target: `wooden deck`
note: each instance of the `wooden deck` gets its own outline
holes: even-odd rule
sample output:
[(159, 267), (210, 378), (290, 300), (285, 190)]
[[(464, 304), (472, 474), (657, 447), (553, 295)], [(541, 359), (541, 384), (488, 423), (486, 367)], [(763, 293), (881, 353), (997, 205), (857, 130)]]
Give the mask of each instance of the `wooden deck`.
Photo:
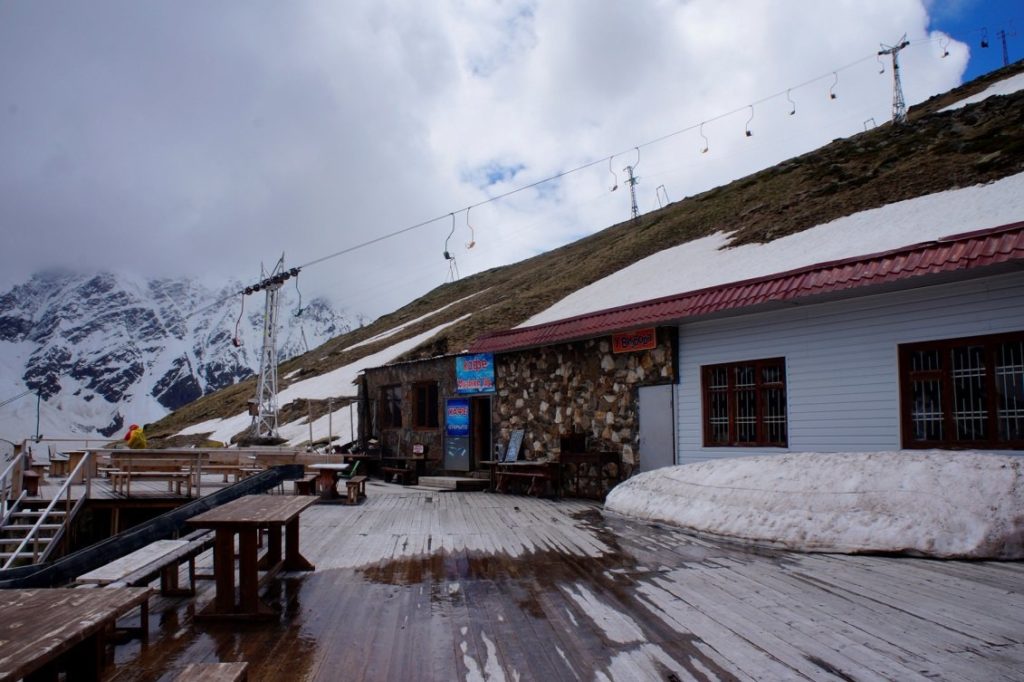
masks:
[[(316, 505), (301, 515), (301, 552), (317, 566), (314, 573), (291, 573), (271, 585), (265, 599), (282, 613), (268, 623), (195, 623), (192, 615), (213, 598), (213, 583), (202, 580), (196, 599), (152, 597), (149, 646), (132, 642), (117, 648), (112, 680), (169, 680), (189, 662), (248, 661), (251, 680), (792, 680), (1024, 680), (1024, 563), (948, 562), (901, 558), (803, 555), (771, 550), (754, 551), (694, 537), (672, 529), (606, 516), (597, 504), (478, 493), (431, 493), (371, 482), (366, 503), (357, 507)], [(211, 561), (206, 553), (199, 558), (201, 572)]]

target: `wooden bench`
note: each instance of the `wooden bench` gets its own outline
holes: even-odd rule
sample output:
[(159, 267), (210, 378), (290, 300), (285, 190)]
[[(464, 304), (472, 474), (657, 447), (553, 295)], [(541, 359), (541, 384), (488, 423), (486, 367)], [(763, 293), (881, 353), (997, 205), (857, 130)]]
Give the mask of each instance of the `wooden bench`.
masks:
[(236, 482), (240, 480), (239, 465), (237, 464), (210, 464), (206, 465), (203, 465), (201, 469), (202, 473), (220, 473), (223, 477), (223, 482), (228, 482), (229, 475), (233, 475)]
[[(197, 531), (176, 540), (162, 540), (151, 543), (112, 562), (78, 577), (75, 582), (79, 585), (102, 586), (146, 586), (159, 575), (161, 593), (170, 596), (194, 595), (196, 582), (195, 557), (199, 554), (213, 546), (214, 534), (209, 531)], [(179, 567), (183, 561), (188, 561), (190, 585), (185, 590), (179, 587)]]
[(347, 504), (358, 504), (360, 500), (366, 498), (365, 488), (367, 477), (363, 475), (357, 475), (346, 480), (347, 498)]
[(306, 478), (294, 480), (294, 490), (296, 495), (312, 495), (316, 494), (316, 482), (318, 478), (318, 475), (314, 474)]
[(247, 674), (248, 663), (244, 662), (221, 662), (219, 663), (190, 663), (174, 678), (174, 682), (244, 682), (248, 679)]
[(415, 472), (407, 467), (384, 466), (381, 469), (385, 476), (385, 480), (390, 482), (392, 478), (397, 478), (399, 483), (403, 485), (407, 485), (411, 483)]
[(169, 492), (173, 491), (181, 496), (183, 484), (188, 497), (192, 497), (193, 477), (192, 473), (180, 471), (113, 471), (109, 473), (112, 492), (126, 495), (130, 495), (131, 480), (146, 480), (167, 481)]

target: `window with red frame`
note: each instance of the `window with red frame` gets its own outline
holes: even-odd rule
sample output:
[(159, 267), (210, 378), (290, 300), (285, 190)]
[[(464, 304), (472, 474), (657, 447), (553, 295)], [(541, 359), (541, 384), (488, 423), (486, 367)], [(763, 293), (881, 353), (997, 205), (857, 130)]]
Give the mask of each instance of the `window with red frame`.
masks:
[(901, 425), (903, 446), (907, 448), (959, 448), (1024, 449), (1024, 331), (1010, 334), (993, 335), (900, 345), (899, 350), (899, 367), (901, 387)]
[(704, 446), (768, 446), (785, 447), (788, 443), (788, 436), (785, 365), (784, 358), (769, 359), (707, 366), (702, 368), (702, 385), (704, 416)]

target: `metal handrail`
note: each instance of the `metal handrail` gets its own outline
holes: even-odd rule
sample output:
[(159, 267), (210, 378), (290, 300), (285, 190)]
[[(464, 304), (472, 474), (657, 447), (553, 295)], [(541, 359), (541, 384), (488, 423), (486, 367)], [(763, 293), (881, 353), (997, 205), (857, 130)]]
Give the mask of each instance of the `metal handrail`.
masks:
[(13, 458), (0, 476), (0, 511), (3, 515), (5, 523), (9, 513), (24, 496), (24, 490), (21, 490), (19, 498), (12, 504), (9, 502), (15, 489), (15, 477), (19, 471), (24, 471), (24, 466), (23, 462), (27, 462), (27, 452), (21, 452)]
[[(32, 551), (33, 563), (38, 563), (40, 556), (39, 548), (40, 540), (39, 536), (41, 527), (62, 496), (66, 495), (65, 516), (58, 534), (63, 534), (71, 520), (72, 513), (70, 492), (72, 483), (77, 477), (79, 471), (88, 465), (93, 456), (92, 452), (86, 452), (82, 459), (69, 476), (29, 532), (16, 549), (3, 565), (2, 569), (9, 569), (11, 565), (23, 552), (31, 540), (34, 551)], [(85, 475), (86, 487), (85, 497), (89, 496), (91, 489), (91, 478)], [(49, 550), (44, 550), (44, 554), (48, 556)], [(77, 504), (75, 510), (79, 508)]]

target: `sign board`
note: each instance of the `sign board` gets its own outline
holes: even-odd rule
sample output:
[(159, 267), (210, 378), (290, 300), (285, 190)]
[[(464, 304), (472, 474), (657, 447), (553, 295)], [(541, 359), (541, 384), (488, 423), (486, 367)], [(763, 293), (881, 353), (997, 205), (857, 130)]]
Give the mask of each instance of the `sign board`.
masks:
[(448, 399), (446, 403), (445, 432), (448, 437), (468, 437), (470, 429), (469, 410), (469, 399), (461, 398)]
[(468, 471), (470, 459), (469, 456), (469, 439), (464, 437), (445, 438), (444, 469), (451, 471)]
[(493, 355), (488, 353), (468, 355), (456, 357), (456, 394), (482, 393), (495, 393), (494, 376), (494, 362)]
[(613, 349), (614, 354), (654, 349), (657, 345), (656, 329), (652, 327), (612, 335)]
[(511, 434), (505, 455), (504, 462), (513, 462), (517, 461), (520, 448), (525, 434), (525, 430), (514, 430)]

